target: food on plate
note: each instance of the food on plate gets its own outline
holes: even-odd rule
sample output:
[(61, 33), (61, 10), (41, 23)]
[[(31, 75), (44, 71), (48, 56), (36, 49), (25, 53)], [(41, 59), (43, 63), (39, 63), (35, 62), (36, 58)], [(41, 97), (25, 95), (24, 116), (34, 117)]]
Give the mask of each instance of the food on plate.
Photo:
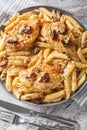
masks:
[(14, 14), (8, 21), (3, 24), (4, 28), (4, 31), (1, 31), (0, 36), (0, 78), (5, 83), (6, 89), (15, 95), (17, 99), (30, 101), (34, 103), (46, 103), (55, 102), (70, 98), (72, 94), (76, 92), (82, 84), (86, 81), (87, 63), (87, 31), (84, 30), (77, 21), (70, 16), (66, 14), (61, 14), (61, 12), (57, 10), (50, 11), (45, 8), (41, 7), (21, 14), (19, 13)]

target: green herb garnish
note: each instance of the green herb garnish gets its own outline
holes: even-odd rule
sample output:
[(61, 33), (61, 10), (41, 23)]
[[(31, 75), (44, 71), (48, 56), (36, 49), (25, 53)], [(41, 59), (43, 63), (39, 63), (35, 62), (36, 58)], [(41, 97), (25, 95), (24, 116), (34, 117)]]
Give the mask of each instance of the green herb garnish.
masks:
[(36, 72), (39, 73), (40, 73), (40, 69), (36, 69)]
[(23, 32), (22, 31), (18, 31), (17, 34), (23, 35)]

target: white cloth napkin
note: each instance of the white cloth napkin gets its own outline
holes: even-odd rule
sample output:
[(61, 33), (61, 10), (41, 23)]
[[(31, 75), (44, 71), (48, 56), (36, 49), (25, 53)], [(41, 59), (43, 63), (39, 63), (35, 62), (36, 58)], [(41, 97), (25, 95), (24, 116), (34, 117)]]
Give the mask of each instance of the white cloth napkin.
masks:
[(23, 125), (17, 125), (19, 126), (15, 125), (12, 125), (8, 127), (7, 130), (29, 130), (27, 126)]
[[(7, 18), (13, 14), (13, 13), (23, 9), (26, 8), (33, 6), (40, 5), (40, 4), (32, 0), (9, 0), (8, 1), (4, 7), (3, 3), (2, 4), (3, 7), (2, 8), (1, 7), (2, 11), (0, 11), (0, 24), (1, 24), (5, 21), (7, 20), (5, 19), (9, 19)], [(6, 0), (4, 0), (6, 1), (8, 0)], [(0, 6), (1, 6), (1, 5), (0, 4)]]

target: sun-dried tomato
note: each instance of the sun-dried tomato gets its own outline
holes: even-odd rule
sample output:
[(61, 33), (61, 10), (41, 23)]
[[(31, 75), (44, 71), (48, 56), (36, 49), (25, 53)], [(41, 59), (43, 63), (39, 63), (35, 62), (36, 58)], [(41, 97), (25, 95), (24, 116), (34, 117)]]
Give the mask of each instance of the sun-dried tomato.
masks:
[(33, 31), (33, 27), (31, 26), (29, 26), (25, 28), (24, 27), (23, 32), (27, 34), (31, 34)]
[(57, 39), (57, 35), (56, 30), (52, 30), (50, 33), (50, 35), (53, 40), (56, 40)]
[(33, 72), (30, 76), (29, 78), (28, 76), (28, 79), (31, 85), (35, 84), (34, 83), (34, 80), (35, 82), (37, 78), (37, 74)]
[(45, 73), (41, 78), (39, 82), (41, 82), (45, 83), (50, 81), (50, 78), (48, 73)]
[(12, 39), (8, 39), (7, 42), (9, 44), (17, 44), (18, 42), (18, 41), (11, 38)]

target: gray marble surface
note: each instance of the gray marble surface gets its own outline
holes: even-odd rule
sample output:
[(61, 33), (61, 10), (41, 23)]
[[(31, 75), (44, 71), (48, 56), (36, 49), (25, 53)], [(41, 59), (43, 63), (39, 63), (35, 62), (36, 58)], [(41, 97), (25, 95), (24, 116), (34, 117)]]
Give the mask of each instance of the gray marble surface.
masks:
[[(21, 105), (19, 106), (24, 106), (25, 108), (29, 108), (33, 110), (36, 110), (42, 112), (47, 113), (54, 116), (60, 116), (75, 120), (80, 124), (81, 128), (81, 130), (86, 130), (87, 128), (87, 101), (85, 102), (83, 106), (79, 106), (78, 104), (73, 101), (68, 101), (65, 103), (59, 105), (46, 107), (43, 107), (25, 104), (22, 102), (17, 100), (6, 92), (3, 88), (3, 87), (0, 83), (0, 99), (16, 104)], [(35, 1), (42, 4), (43, 5), (47, 5), (65, 8), (66, 9), (70, 11), (76, 12), (80, 9), (86, 8), (87, 0), (33, 0)], [(8, 124), (4, 122), (0, 121), (0, 130), (6, 130), (8, 128), (10, 124)], [(2, 10), (4, 6), (4, 4), (5, 6), (8, 0), (4, 0), (2, 1), (0, 0), (0, 10)], [(86, 12), (84, 13), (82, 13), (82, 20), (81, 17), (77, 17), (82, 21), (83, 24), (84, 22), (86, 26), (86, 17), (83, 17), (83, 14), (87, 15), (86, 14)], [(26, 128), (26, 130), (35, 130), (37, 129), (29, 125), (27, 125)], [(25, 0), (26, 2), (29, 0)], [(0, 109), (2, 109), (1, 106)], [(25, 117), (28, 118), (28, 116)], [(19, 129), (18, 126), (17, 128)], [(20, 0), (22, 1), (24, 0)], [(81, 14), (79, 15), (81, 16)]]
[(59, 7), (70, 7), (74, 6), (85, 5), (87, 2), (87, 0), (35, 0), (35, 1), (40, 3), (44, 5), (47, 5)]

